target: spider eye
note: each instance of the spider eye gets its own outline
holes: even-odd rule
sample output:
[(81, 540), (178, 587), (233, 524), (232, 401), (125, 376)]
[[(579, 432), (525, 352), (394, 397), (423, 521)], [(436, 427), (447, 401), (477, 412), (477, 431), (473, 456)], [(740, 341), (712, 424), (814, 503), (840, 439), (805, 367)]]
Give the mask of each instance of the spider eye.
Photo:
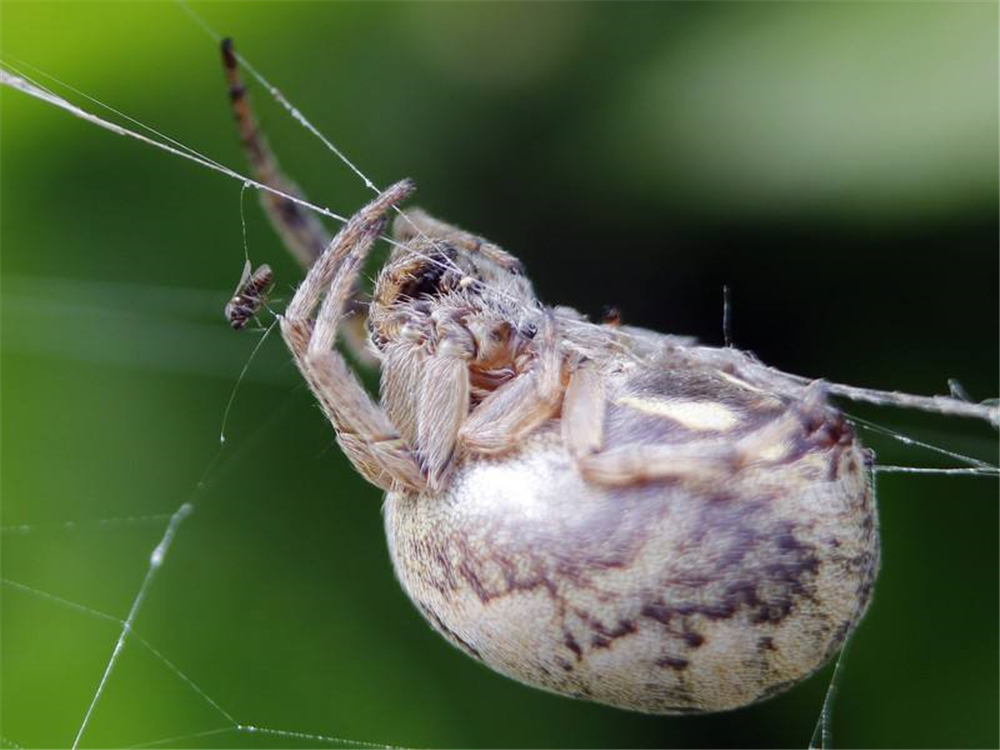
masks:
[(454, 249), (449, 252), (435, 252), (428, 256), (425, 262), (416, 268), (408, 282), (401, 287), (399, 294), (403, 297), (415, 300), (425, 297), (435, 297), (455, 284), (451, 270), (454, 265)]
[(402, 294), (413, 299), (418, 299), (425, 296), (435, 296), (439, 293), (441, 280), (444, 274), (444, 269), (435, 264), (426, 267), (416, 275), (410, 283), (402, 290)]

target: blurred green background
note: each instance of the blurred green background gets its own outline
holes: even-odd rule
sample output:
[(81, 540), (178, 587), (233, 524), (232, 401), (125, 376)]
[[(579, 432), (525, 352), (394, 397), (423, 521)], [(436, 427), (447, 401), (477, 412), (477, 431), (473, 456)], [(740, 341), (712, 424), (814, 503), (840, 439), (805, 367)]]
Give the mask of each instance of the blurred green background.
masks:
[[(732, 289), (734, 341), (783, 369), (844, 382), (921, 393), (947, 392), (946, 378), (957, 378), (976, 400), (998, 394), (997, 5), (988, 3), (360, 4), (362, 3), (198, 3), (195, 7), (379, 184), (416, 177), (420, 206), (502, 243), (524, 260), (541, 296), (594, 314), (614, 303), (630, 322), (721, 344), (722, 284)], [(393, 581), (381, 527), (379, 493), (353, 474), (276, 336), (253, 364), (232, 409), (228, 442), (198, 490), (199, 479), (218, 451), (221, 411), (258, 334), (230, 332), (220, 314), (243, 265), (239, 183), (106, 132), (6, 88), (0, 93), (2, 250), (2, 735), (4, 746), (66, 746), (72, 742), (121, 628), (23, 589), (25, 585), (123, 619), (171, 512), (193, 495), (196, 511), (183, 525), (135, 623), (135, 631), (241, 723), (414, 747), (806, 746), (819, 711), (830, 669), (782, 697), (730, 714), (691, 718), (649, 717), (547, 695), (492, 674), (433, 635)], [(891, 475), (879, 481), (885, 560), (874, 603), (847, 657), (833, 721), (839, 746), (996, 746), (998, 742), (998, 505), (995, 479)], [(225, 163), (242, 169), (214, 43), (173, 3), (2, 3), (3, 60), (26, 61)], [(81, 744), (128, 747), (227, 726), (218, 712), (133, 638), (125, 648)], [(257, 88), (252, 93), (272, 143), (312, 199), (348, 214), (369, 197), (361, 182)], [(996, 434), (981, 424), (851, 406), (849, 410), (953, 450), (997, 461)], [(247, 231), (251, 258), (273, 265), (284, 299), (300, 277), (248, 194)], [(225, 732), (164, 743), (165, 747), (315, 745), (289, 736)], [(872, 436), (885, 464), (945, 465), (945, 459)]]

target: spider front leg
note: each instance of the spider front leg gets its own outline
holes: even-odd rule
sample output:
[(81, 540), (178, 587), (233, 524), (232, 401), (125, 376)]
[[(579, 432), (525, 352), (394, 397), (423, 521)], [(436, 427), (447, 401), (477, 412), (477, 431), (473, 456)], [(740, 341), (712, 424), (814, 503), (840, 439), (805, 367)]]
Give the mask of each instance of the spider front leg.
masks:
[[(312, 267), (281, 318), (282, 334), (300, 370), (336, 431), (337, 440), (357, 470), (372, 483), (386, 490), (401, 489), (420, 491), (426, 486), (420, 467), (407, 444), (379, 405), (374, 402), (335, 347), (339, 323), (365, 257), (385, 226), (385, 212), (414, 191), (412, 182), (402, 181), (390, 187), (348, 221)], [(318, 305), (319, 309), (314, 322), (312, 316)]]
[(469, 362), (473, 355), (475, 346), (466, 330), (458, 322), (446, 320), (439, 322), (433, 352), (424, 359), (414, 414), (416, 423), (417, 447), (421, 463), (431, 489), (440, 490), (446, 482), (461, 428), (468, 416), (470, 399)]

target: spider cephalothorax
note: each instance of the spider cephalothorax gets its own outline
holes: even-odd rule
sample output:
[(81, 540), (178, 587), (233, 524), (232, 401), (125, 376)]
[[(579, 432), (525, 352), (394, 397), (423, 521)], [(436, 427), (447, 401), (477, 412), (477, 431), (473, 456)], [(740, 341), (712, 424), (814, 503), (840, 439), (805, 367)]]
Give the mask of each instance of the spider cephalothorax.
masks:
[[(532, 367), (538, 352), (535, 340), (548, 315), (536, 299), (519, 261), (493, 244), (436, 221), (417, 209), (398, 215), (393, 233), (397, 243), (377, 278), (368, 313), (369, 339), (382, 366), (382, 400), (384, 408), (404, 438), (415, 444), (446, 442), (447, 446), (417, 448), (419, 460), (431, 484), (439, 484), (450, 465), (460, 424), (487, 396)], [(430, 414), (419, 405), (444, 383), (453, 384), (453, 401)], [(442, 435), (442, 418), (449, 426), (446, 431), (455, 435)]]
[[(377, 278), (368, 317), (372, 345), (381, 353), (394, 344), (417, 344), (428, 353), (435, 353), (442, 347), (465, 359), (473, 370), (484, 373), (512, 368), (536, 334), (543, 312), (519, 262), (512, 256), (490, 243), (432, 219), (418, 209), (397, 216), (393, 233), (398, 242)], [(436, 239), (430, 239), (426, 232), (437, 231)]]

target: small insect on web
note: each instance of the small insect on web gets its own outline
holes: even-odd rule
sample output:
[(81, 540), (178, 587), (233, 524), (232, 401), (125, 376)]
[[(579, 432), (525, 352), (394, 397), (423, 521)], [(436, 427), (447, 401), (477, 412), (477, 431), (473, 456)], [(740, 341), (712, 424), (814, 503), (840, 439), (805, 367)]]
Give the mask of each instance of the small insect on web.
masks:
[(248, 260), (233, 296), (224, 309), (224, 316), (234, 330), (243, 330), (251, 320), (255, 318), (267, 303), (269, 292), (274, 282), (273, 272), (266, 263), (253, 270)]
[(253, 271), (249, 255), (246, 219), (244, 209), (244, 195), (249, 184), (245, 182), (240, 192), (240, 214), (245, 262), (242, 274), (233, 296), (224, 308), (224, 316), (234, 330), (243, 330), (251, 319), (256, 319), (261, 310), (266, 308), (275, 320), (267, 327), (247, 358), (234, 385), (224, 410), (220, 432), (220, 443), (226, 443), (226, 425), (240, 385), (254, 359), (264, 344), (279, 319), (269, 305), (269, 294), (274, 284), (274, 275), (269, 265), (263, 264)]
[(245, 264), (240, 278), (232, 297), (224, 308), (224, 316), (234, 330), (243, 330), (251, 319), (255, 319), (262, 309), (267, 307), (270, 292), (274, 284), (274, 275), (270, 266), (265, 263), (253, 270), (248, 253), (246, 230), (246, 223), (243, 207), (243, 196), (247, 187), (246, 183), (240, 193), (240, 207), (244, 246)]
[[(626, 336), (628, 336), (633, 335), (629, 332), (627, 331), (623, 333)], [(576, 323), (572, 323), (570, 324), (574, 324)]]

